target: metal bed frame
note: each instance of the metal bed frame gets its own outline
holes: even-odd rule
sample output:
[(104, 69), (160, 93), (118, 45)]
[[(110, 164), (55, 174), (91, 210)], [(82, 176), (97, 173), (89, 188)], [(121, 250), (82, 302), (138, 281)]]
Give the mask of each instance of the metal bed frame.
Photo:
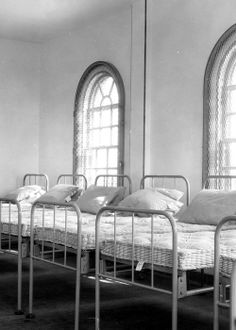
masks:
[[(29, 312), (27, 316), (28, 319), (34, 318), (33, 309), (33, 261), (38, 260), (76, 271), (76, 282), (75, 315), (74, 330), (79, 329), (79, 325), (80, 281), (80, 274), (86, 274), (92, 270), (94, 271), (95, 267), (91, 268), (84, 263), (90, 263), (88, 254), (92, 251), (90, 250), (82, 250), (81, 245), (81, 238), (82, 216), (78, 206), (75, 202), (65, 204), (53, 203), (41, 203), (36, 201), (33, 205), (31, 213), (31, 228), (30, 251), (30, 270), (29, 293)], [(77, 230), (77, 236), (76, 240), (77, 244), (77, 248), (69, 247), (67, 245), (66, 238), (64, 244), (59, 244), (53, 240), (52, 242), (45, 240), (41, 240), (40, 245), (37, 239), (34, 229), (34, 218), (35, 210), (42, 209), (42, 228), (44, 228), (44, 219), (45, 215), (44, 213), (45, 207), (50, 207), (53, 206), (53, 225), (52, 229), (54, 234), (56, 229), (57, 207), (65, 207), (65, 237), (67, 232), (67, 211), (68, 207), (73, 207), (76, 212), (78, 225)], [(103, 181), (104, 185), (112, 184), (113, 186), (117, 186), (122, 183), (128, 185), (128, 190), (131, 191), (131, 181), (128, 175), (100, 175), (95, 179), (95, 183), (97, 186), (99, 182)], [(68, 256), (70, 252), (76, 254), (76, 266), (67, 265)], [(70, 174), (59, 176), (58, 182), (63, 182), (65, 178), (70, 180)], [(63, 262), (57, 262), (56, 258), (59, 252), (63, 254)], [(82, 180), (85, 176), (81, 176)], [(95, 247), (93, 251), (95, 254)]]
[(86, 190), (87, 188), (88, 183), (87, 182), (87, 178), (82, 174), (62, 174), (58, 176), (57, 180), (57, 184), (61, 184), (62, 183), (66, 184), (67, 183), (73, 184), (79, 186), (81, 189)]
[[(31, 226), (30, 255), (30, 264), (29, 287), (29, 311), (27, 316), (28, 320), (34, 318), (33, 309), (33, 261), (38, 260), (43, 261), (47, 263), (56, 265), (67, 269), (76, 271), (76, 277), (75, 300), (75, 311), (74, 328), (79, 330), (79, 314), (80, 292), (81, 258), (81, 216), (79, 208), (76, 202), (62, 203), (46, 203), (48, 202), (41, 203), (36, 201), (32, 206), (31, 215)], [(55, 231), (55, 226), (57, 207), (64, 208), (65, 214), (65, 233), (67, 229), (68, 208), (73, 209), (75, 213), (77, 222), (77, 248), (74, 252), (76, 253), (76, 267), (71, 266), (67, 263), (68, 253), (71, 249), (67, 248), (66, 238), (64, 244), (60, 244), (59, 251), (57, 246), (53, 241), (50, 245), (50, 249), (49, 251), (46, 249), (48, 246), (42, 242), (42, 248), (40, 252), (35, 248), (34, 239), (35, 235), (34, 226), (34, 216), (36, 208), (42, 208), (42, 221), (44, 221), (43, 217), (45, 209), (48, 205), (50, 207), (54, 206), (53, 211), (53, 231)], [(59, 252), (63, 253), (63, 262), (57, 262), (56, 259), (58, 251)], [(48, 258), (49, 252), (51, 255), (51, 260)]]
[[(23, 243), (22, 232), (21, 233), (23, 218), (21, 206), (17, 200), (13, 199), (8, 199), (0, 198), (0, 221), (2, 224), (2, 204), (5, 203), (9, 205), (9, 213), (8, 217), (9, 221), (9, 232), (10, 233), (6, 234), (2, 232), (2, 227), (0, 224), (0, 252), (18, 256), (17, 257), (18, 259), (17, 273), (18, 271), (17, 295), (17, 309), (15, 314), (19, 315), (23, 314), (22, 307), (22, 259), (27, 256), (27, 253), (29, 242), (26, 237)], [(41, 173), (37, 174), (33, 173), (26, 173), (23, 178), (23, 186), (36, 184), (43, 183), (46, 191), (48, 190), (49, 186), (49, 180), (47, 175)], [(15, 205), (17, 207), (18, 219), (18, 233), (17, 237), (13, 237), (11, 232), (12, 212), (12, 205)], [(13, 246), (14, 239), (18, 239), (16, 244), (17, 246), (16, 250)]]
[[(146, 187), (146, 186), (154, 188), (157, 187), (162, 187), (162, 188), (166, 187), (184, 189), (185, 205), (188, 206), (190, 202), (190, 184), (187, 178), (181, 175), (146, 175), (141, 178), (140, 183), (140, 189), (142, 189)], [(158, 185), (160, 181), (161, 185)], [(173, 182), (174, 184), (171, 183)]]
[[(231, 276), (227, 277), (220, 274), (220, 235), (223, 228), (227, 223), (232, 222), (236, 222), (236, 216), (230, 216), (223, 218), (217, 226), (215, 237), (215, 241), (214, 266), (215, 264), (214, 271), (214, 326), (214, 330), (219, 330), (219, 307), (230, 308), (230, 329), (235, 330), (236, 322), (236, 258), (233, 263), (233, 267), (232, 271)], [(229, 301), (226, 297), (226, 289), (231, 285), (230, 292), (230, 298)]]
[[(112, 280), (139, 286), (164, 293), (172, 294), (172, 330), (177, 330), (177, 303), (178, 299), (189, 296), (202, 293), (206, 293), (213, 290), (213, 286), (211, 286), (189, 289), (187, 287), (187, 272), (182, 270), (178, 269), (178, 261), (177, 240), (178, 234), (174, 218), (166, 212), (162, 211), (129, 209), (127, 208), (117, 208), (105, 207), (98, 212), (96, 222), (96, 303), (95, 314), (96, 330), (100, 330), (100, 279), (105, 278)], [(151, 229), (151, 263), (145, 264), (145, 267), (151, 270), (151, 286), (134, 282), (135, 267), (137, 266), (137, 262), (134, 258), (134, 214), (138, 214), (143, 213), (150, 214), (151, 228), (153, 228), (153, 224), (156, 219), (152, 219), (154, 215), (161, 215), (166, 217), (171, 225), (172, 233), (172, 266), (170, 270), (165, 267), (160, 267), (154, 264), (153, 257), (154, 246), (153, 245), (153, 232)], [(116, 250), (117, 246), (116, 237), (116, 218), (117, 212), (130, 212), (132, 215), (132, 259), (128, 261), (120, 258), (116, 256)], [(114, 216), (114, 257), (101, 256), (100, 237), (100, 222), (102, 214), (107, 211), (113, 212)], [(154, 287), (154, 273), (156, 270), (160, 272), (172, 273), (172, 290), (168, 290), (160, 288)], [(131, 267), (131, 280), (126, 280), (118, 276), (119, 272), (117, 263), (129, 264)], [(152, 179), (161, 178), (174, 179), (177, 177), (173, 175), (159, 175), (155, 176), (149, 175), (141, 179), (141, 188), (145, 186), (145, 182), (147, 179), (153, 181)], [(190, 197), (189, 182), (184, 176), (177, 176), (178, 179), (183, 180), (186, 186), (186, 203), (189, 204)], [(103, 265), (107, 260), (113, 264), (113, 272), (106, 272), (106, 266)]]
[(132, 190), (132, 183), (131, 178), (127, 175), (120, 174), (114, 175), (107, 174), (105, 175), (98, 175), (95, 179), (95, 185), (97, 185), (101, 184), (104, 186), (123, 186), (127, 187), (128, 193), (129, 194), (131, 194)]

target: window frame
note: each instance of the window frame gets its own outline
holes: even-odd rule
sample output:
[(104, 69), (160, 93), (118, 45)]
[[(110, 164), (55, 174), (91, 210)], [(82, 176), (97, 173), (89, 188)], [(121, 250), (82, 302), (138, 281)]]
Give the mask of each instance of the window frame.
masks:
[[(118, 107), (119, 114), (118, 129), (118, 145), (117, 174), (124, 174), (124, 135), (125, 97), (125, 93), (124, 84), (120, 74), (114, 65), (110, 63), (102, 61), (98, 61), (91, 64), (84, 72), (78, 84), (75, 96), (74, 109), (74, 131), (73, 154), (73, 172), (74, 174), (78, 172), (79, 164), (79, 143), (78, 139), (79, 135), (79, 119), (80, 113), (84, 103), (84, 98), (87, 92), (88, 92), (88, 88), (93, 78), (97, 77), (98, 82), (104, 76), (111, 76), (115, 82), (118, 93), (119, 98)], [(93, 85), (94, 87), (89, 92), (90, 95), (92, 95), (92, 90), (94, 90), (99, 86), (96, 86), (96, 79)]]
[[(235, 46), (236, 42), (230, 42), (232, 36), (236, 36), (236, 24), (228, 29), (220, 38), (215, 45), (209, 57), (206, 68), (204, 77), (203, 98), (203, 131), (202, 166), (202, 182), (204, 183), (209, 175), (218, 175), (227, 174), (227, 163), (225, 166), (219, 167), (219, 173), (209, 173), (209, 139), (210, 112), (211, 110), (210, 102), (211, 96), (211, 79), (215, 81), (216, 83), (214, 99), (215, 103), (215, 107), (219, 110), (219, 107), (217, 101), (224, 99), (227, 101), (224, 106), (220, 105), (221, 109), (221, 113), (218, 116), (223, 115), (225, 119), (234, 113), (227, 112), (226, 114), (228, 98), (221, 95), (226, 95), (231, 88), (228, 84), (228, 82), (233, 71), (232, 66), (236, 66), (236, 60), (233, 59), (233, 55), (236, 51)], [(220, 125), (219, 121), (215, 123), (220, 130), (215, 129), (215, 141), (221, 141), (221, 145), (217, 146), (217, 148), (220, 157), (223, 153), (220, 155), (219, 148), (223, 148), (223, 144), (228, 146), (228, 151), (231, 142), (236, 139), (230, 139), (226, 137), (226, 125)], [(225, 44), (227, 46), (222, 55), (222, 57), (218, 56)], [(222, 73), (223, 75), (223, 82), (222, 86), (219, 86), (219, 82)], [(228, 166), (228, 170), (233, 169), (235, 166)], [(228, 62), (227, 59), (228, 54), (230, 54)], [(236, 88), (235, 84), (233, 88)], [(223, 156), (227, 156), (227, 153)], [(219, 137), (220, 134), (221, 140)]]

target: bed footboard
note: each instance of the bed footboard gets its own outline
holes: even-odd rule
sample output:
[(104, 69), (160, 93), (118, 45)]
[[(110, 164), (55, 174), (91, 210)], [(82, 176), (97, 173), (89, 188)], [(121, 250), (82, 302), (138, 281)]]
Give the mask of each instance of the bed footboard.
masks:
[[(75, 305), (75, 329), (79, 329), (79, 314), (80, 292), (81, 259), (81, 223), (80, 210), (75, 202), (63, 203), (44, 202), (42, 203), (37, 201), (32, 205), (31, 216), (31, 222), (30, 229), (31, 227), (30, 242), (30, 269), (29, 292), (29, 312), (26, 318), (30, 319), (34, 317), (33, 312), (33, 276), (34, 270), (33, 266), (34, 260), (39, 260), (47, 263), (56, 265), (67, 269), (76, 271)], [(73, 246), (68, 245), (68, 238), (70, 235), (68, 228), (69, 221), (74, 221), (76, 233), (75, 233), (76, 241)], [(56, 229), (57, 212), (64, 213), (64, 227), (59, 230)], [(72, 250), (76, 255), (76, 265), (71, 264), (68, 256)], [(39, 224), (39, 218), (41, 218), (41, 234), (39, 239), (37, 232), (37, 227), (35, 227), (35, 218)], [(47, 229), (53, 229), (53, 235), (49, 240), (47, 234)], [(50, 217), (50, 224), (48, 221), (47, 212), (48, 208), (51, 212)], [(58, 261), (58, 255), (60, 256)]]

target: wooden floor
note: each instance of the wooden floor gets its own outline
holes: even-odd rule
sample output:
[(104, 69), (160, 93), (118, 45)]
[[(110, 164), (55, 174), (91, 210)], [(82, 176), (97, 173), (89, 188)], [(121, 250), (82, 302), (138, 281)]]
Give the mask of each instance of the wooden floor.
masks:
[[(25, 315), (19, 316), (13, 315), (16, 308), (16, 290), (17, 278), (16, 273), (17, 265), (15, 256), (0, 255), (0, 330), (31, 329), (40, 329), (44, 330), (55, 329), (73, 329), (74, 325), (74, 298), (75, 276), (74, 272), (43, 263), (35, 262), (34, 299), (34, 309), (35, 319), (27, 321)], [(163, 330), (171, 328), (171, 297), (166, 295), (118, 283), (107, 282), (101, 284), (101, 329), (108, 330), (117, 330), (123, 329), (128, 330), (158, 329)], [(212, 293), (185, 298), (179, 301), (178, 308), (178, 330), (188, 329), (195, 330), (207, 330), (212, 329), (213, 309), (213, 302)], [(80, 329), (85, 330), (95, 329), (94, 312), (94, 298), (95, 294), (94, 277), (82, 277), (81, 286)], [(29, 272), (28, 260), (26, 259), (23, 264), (23, 306), (25, 314), (27, 314), (28, 308), (28, 270)], [(228, 311), (224, 310), (221, 314), (221, 330), (228, 330)]]

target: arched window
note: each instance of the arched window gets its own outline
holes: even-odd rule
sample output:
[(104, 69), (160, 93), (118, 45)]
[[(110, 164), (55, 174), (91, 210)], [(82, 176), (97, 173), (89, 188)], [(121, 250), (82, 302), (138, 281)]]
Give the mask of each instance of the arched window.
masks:
[(205, 73), (204, 86), (204, 124), (203, 147), (203, 181), (209, 175), (223, 175), (236, 174), (236, 24), (224, 33), (215, 46), (210, 56)]
[(75, 101), (74, 122), (73, 172), (85, 175), (89, 183), (93, 183), (96, 176), (100, 174), (123, 174), (124, 154), (124, 89), (122, 80), (116, 68), (111, 64), (104, 62), (94, 62), (84, 73), (78, 84)]

